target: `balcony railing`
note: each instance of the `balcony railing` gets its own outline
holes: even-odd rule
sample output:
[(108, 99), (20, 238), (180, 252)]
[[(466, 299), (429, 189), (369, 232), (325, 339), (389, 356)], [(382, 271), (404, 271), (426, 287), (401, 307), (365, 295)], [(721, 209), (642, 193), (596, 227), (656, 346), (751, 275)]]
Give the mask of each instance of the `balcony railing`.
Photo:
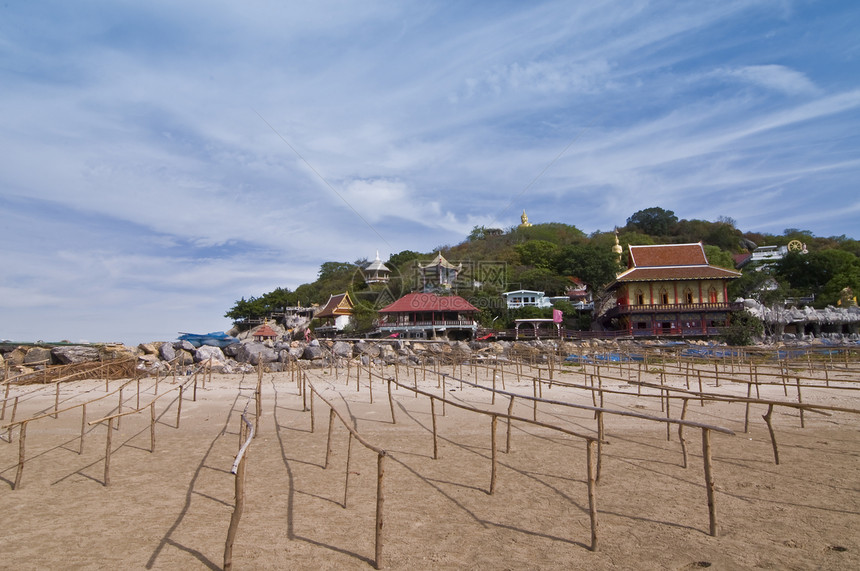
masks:
[(690, 303), (668, 304), (618, 305), (610, 309), (607, 313), (608, 317), (627, 314), (665, 312), (673, 312), (671, 313), (688, 312), (737, 311), (743, 309), (743, 304), (738, 302), (720, 302), (716, 303)]

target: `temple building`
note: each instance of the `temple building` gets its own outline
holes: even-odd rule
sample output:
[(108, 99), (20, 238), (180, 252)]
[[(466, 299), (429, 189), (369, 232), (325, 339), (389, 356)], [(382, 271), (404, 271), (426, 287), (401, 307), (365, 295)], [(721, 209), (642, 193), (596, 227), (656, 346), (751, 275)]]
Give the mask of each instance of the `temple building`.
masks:
[(617, 304), (600, 318), (607, 328), (626, 330), (632, 336), (706, 336), (718, 334), (725, 325), (731, 312), (742, 309), (742, 304), (728, 301), (727, 282), (742, 275), (738, 272), (708, 264), (702, 243), (636, 246), (630, 244), (628, 267), (608, 286), (607, 291), (615, 294)]
[(455, 265), (449, 262), (442, 256), (440, 251), (433, 260), (426, 264), (418, 263), (418, 268), (421, 274), (422, 282), (422, 289), (426, 292), (435, 289), (451, 289), (455, 283), (459, 274), (462, 270), (462, 263)]
[(315, 313), (314, 318), (320, 320), (322, 324), (314, 328), (314, 333), (319, 337), (333, 336), (342, 331), (351, 323), (354, 305), (348, 292), (336, 295), (331, 295), (328, 301), (324, 307)]
[(410, 293), (379, 311), (380, 319), (378, 325), (379, 332), (383, 335), (409, 338), (462, 340), (473, 338), (477, 329), (476, 318), (479, 310), (460, 296), (440, 296), (429, 293)]
[(363, 273), (364, 279), (367, 284), (387, 283), (390, 278), (390, 269), (385, 266), (379, 257), (379, 252), (377, 251), (375, 260), (371, 262), (368, 266), (363, 269)]

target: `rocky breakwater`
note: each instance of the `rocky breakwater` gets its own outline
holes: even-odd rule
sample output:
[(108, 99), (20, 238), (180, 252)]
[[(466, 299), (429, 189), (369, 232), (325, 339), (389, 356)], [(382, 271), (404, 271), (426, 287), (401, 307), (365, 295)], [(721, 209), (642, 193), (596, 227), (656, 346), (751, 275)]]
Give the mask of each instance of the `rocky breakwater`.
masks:
[(369, 340), (349, 341), (343, 340), (279, 341), (257, 341), (247, 339), (223, 348), (208, 346), (195, 347), (187, 341), (142, 343), (136, 347), (121, 345), (81, 345), (0, 347), (0, 368), (5, 378), (42, 370), (50, 366), (135, 358), (137, 370), (147, 374), (166, 373), (175, 367), (185, 373), (197, 366), (211, 366), (213, 371), (225, 373), (249, 373), (261, 364), (266, 370), (274, 372), (287, 370), (291, 362), (301, 361), (305, 367), (328, 367), (334, 363), (345, 365), (347, 360), (359, 361), (364, 364), (435, 364), (474, 358), (535, 359), (539, 362), (546, 360), (548, 355), (565, 356), (589, 346), (616, 345), (606, 341), (560, 342), (556, 340), (530, 341), (491, 341), (453, 342), (390, 340)]

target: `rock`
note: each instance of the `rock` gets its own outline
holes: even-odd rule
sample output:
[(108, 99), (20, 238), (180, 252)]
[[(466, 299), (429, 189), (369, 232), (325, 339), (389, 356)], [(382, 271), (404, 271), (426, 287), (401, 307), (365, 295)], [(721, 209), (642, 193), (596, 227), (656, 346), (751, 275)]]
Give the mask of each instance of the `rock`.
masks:
[(176, 351), (171, 343), (163, 343), (159, 348), (159, 353), (158, 353), (162, 360), (167, 361), (171, 361), (176, 358)]
[(277, 361), (278, 357), (277, 353), (273, 348), (267, 347), (262, 343), (258, 342), (242, 343), (236, 359), (241, 362), (248, 363), (255, 366), (261, 363), (269, 363)]
[(20, 347), (17, 347), (12, 351), (6, 354), (5, 358), (10, 366), (19, 366), (24, 364), (24, 358), (26, 354), (26, 350)]
[(52, 348), (51, 352), (55, 359), (62, 364), (73, 364), (87, 362), (99, 361), (100, 355), (97, 347), (89, 346), (64, 346)]
[(193, 344), (186, 340), (182, 340), (174, 343), (173, 345), (175, 349), (180, 350), (188, 351), (189, 353), (193, 352), (196, 348)]
[(308, 360), (318, 360), (323, 358), (323, 349), (317, 345), (310, 345), (306, 347), (302, 355), (302, 358)]
[(300, 346), (292, 347), (288, 350), (291, 360), (297, 360), (301, 358), (304, 352), (304, 347)]
[(155, 343), (142, 343), (138, 345), (138, 350), (144, 354), (149, 355), (158, 355), (158, 348), (159, 344)]
[(204, 345), (194, 351), (193, 356), (196, 363), (207, 361), (211, 358), (214, 364), (216, 362), (224, 362), (226, 359), (225, 355), (219, 347), (209, 346)]
[(333, 354), (337, 357), (352, 358), (353, 354), (353, 348), (351, 344), (343, 341), (337, 341), (332, 345), (331, 350)]
[(421, 353), (426, 351), (426, 344), (419, 342), (414, 342), (412, 345), (412, 349), (414, 353)]
[(222, 349), (225, 356), (236, 359), (240, 352), (242, 343), (233, 343)]
[(159, 359), (158, 355), (145, 353), (138, 357), (139, 361), (143, 363), (148, 367), (155, 364), (159, 363)]
[(177, 364), (181, 366), (185, 366), (194, 364), (194, 357), (192, 353), (188, 351), (184, 350), (177, 351), (176, 360)]
[(31, 365), (39, 363), (45, 364), (43, 363), (52, 364), (52, 356), (51, 349), (38, 347), (34, 347), (29, 350), (24, 357), (23, 362), (26, 365)]

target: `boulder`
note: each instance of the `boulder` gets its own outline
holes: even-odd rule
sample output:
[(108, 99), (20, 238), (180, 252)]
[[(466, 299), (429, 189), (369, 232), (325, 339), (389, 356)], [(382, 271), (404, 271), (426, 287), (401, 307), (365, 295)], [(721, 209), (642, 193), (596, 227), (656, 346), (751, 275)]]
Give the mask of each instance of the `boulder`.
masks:
[(192, 353), (196, 348), (190, 341), (184, 340), (173, 343), (174, 348), (178, 350), (183, 350)]
[(23, 365), (26, 354), (26, 350), (20, 347), (17, 347), (12, 351), (6, 354), (5, 358), (10, 366), (18, 366)]
[(31, 365), (39, 363), (45, 364), (43, 363), (52, 364), (52, 356), (51, 349), (47, 348), (35, 347), (29, 350), (24, 357), (23, 363), (26, 365)]
[(156, 355), (158, 352), (159, 343), (140, 343), (138, 346), (138, 350), (142, 353), (148, 355)]
[(224, 362), (226, 358), (222, 350), (218, 347), (204, 345), (194, 351), (193, 356), (195, 362), (202, 362), (207, 361), (211, 358), (213, 363), (220, 362), (218, 363)]
[(323, 358), (323, 349), (317, 345), (310, 345), (306, 347), (301, 357), (306, 360), (318, 360)]
[(299, 346), (289, 348), (289, 354), (292, 360), (297, 360), (301, 358), (304, 353), (304, 347)]
[(50, 351), (58, 363), (65, 364), (74, 364), (78, 363), (99, 361), (100, 357), (99, 351), (97, 347), (89, 346), (63, 346), (54, 348)]
[(240, 343), (232, 343), (224, 348), (223, 351), (224, 355), (231, 358), (237, 358), (241, 350), (242, 344)]
[(262, 343), (258, 342), (242, 343), (236, 359), (241, 362), (248, 363), (255, 366), (261, 363), (269, 363), (277, 361), (278, 357), (277, 353), (273, 348), (267, 347)]
[(194, 364), (194, 357), (192, 353), (188, 351), (184, 350), (178, 350), (176, 357), (176, 361), (178, 365), (182, 366), (186, 366)]
[(176, 351), (171, 343), (163, 343), (159, 349), (159, 355), (163, 361), (171, 361), (176, 358)]
[(331, 350), (333, 354), (337, 357), (350, 358), (353, 356), (353, 348), (351, 344), (343, 341), (337, 341), (332, 345)]

